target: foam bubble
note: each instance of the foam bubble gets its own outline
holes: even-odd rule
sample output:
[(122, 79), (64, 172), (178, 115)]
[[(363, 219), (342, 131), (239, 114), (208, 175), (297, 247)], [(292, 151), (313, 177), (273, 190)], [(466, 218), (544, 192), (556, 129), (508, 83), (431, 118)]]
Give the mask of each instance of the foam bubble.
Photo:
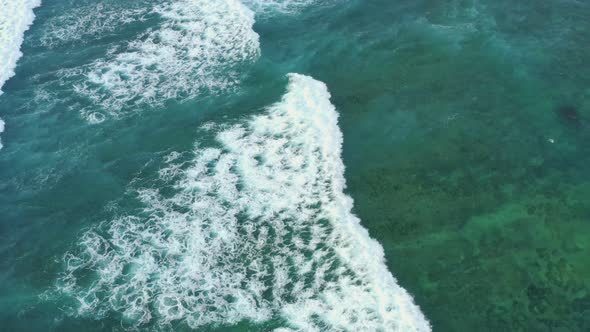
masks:
[(253, 30), (254, 14), (237, 0), (184, 0), (182, 1), (168, 1), (157, 5), (150, 10), (160, 16), (161, 21), (157, 27), (146, 32), (120, 49), (114, 49), (110, 54), (83, 69), (85, 79), (83, 83), (74, 84), (76, 91), (100, 105), (112, 115), (117, 116), (123, 108), (132, 109), (142, 105), (158, 106), (168, 99), (181, 100), (194, 97), (204, 91), (215, 92), (235, 86), (239, 79), (239, 66), (256, 58), (259, 54), (259, 37)]
[[(2, 88), (5, 82), (15, 74), (14, 70), (18, 60), (22, 55), (20, 48), (23, 41), (25, 31), (29, 28), (35, 18), (33, 9), (41, 5), (41, 0), (24, 0), (20, 1), (10, 0), (0, 0), (0, 95), (3, 95)], [(0, 119), (0, 134), (4, 129), (4, 122)], [(0, 142), (0, 149), (3, 147)]]
[(342, 135), (338, 127), (338, 115), (330, 101), (330, 94), (324, 84), (306, 76), (291, 74), (287, 92), (281, 101), (269, 107), (264, 114), (226, 128), (207, 125), (203, 132), (215, 136), (216, 143), (207, 147), (196, 147), (191, 159), (174, 152), (167, 160), (170, 165), (160, 171), (161, 183), (135, 191), (144, 208), (133, 214), (115, 219), (85, 233), (77, 250), (65, 256), (66, 271), (57, 288), (77, 301), (72, 314), (100, 318), (111, 314), (136, 327), (150, 325), (163, 326), (172, 322), (180, 322), (194, 328), (210, 325), (233, 324), (243, 320), (262, 322), (272, 320), (285, 323), (277, 330), (430, 331), (429, 325), (409, 294), (401, 288), (386, 267), (382, 247), (371, 238), (351, 211), (354, 202), (345, 193), (344, 166), (341, 159)]

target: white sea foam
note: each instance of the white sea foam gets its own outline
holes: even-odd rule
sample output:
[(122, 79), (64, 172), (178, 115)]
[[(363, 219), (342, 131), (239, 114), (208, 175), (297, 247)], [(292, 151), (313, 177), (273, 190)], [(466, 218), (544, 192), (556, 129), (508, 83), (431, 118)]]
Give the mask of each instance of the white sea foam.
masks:
[(192, 160), (182, 162), (179, 154), (170, 155), (168, 166), (160, 171), (160, 179), (175, 189), (140, 189), (136, 191), (144, 207), (132, 215), (117, 218), (85, 233), (78, 250), (65, 256), (66, 271), (57, 289), (78, 300), (73, 314), (98, 318), (113, 315), (135, 326), (150, 324), (162, 327), (171, 322), (184, 322), (193, 329), (210, 324), (233, 324), (243, 320), (261, 322), (280, 317), (287, 322), (277, 330), (333, 331), (430, 331), (429, 325), (409, 294), (401, 288), (386, 267), (382, 247), (372, 239), (351, 212), (353, 200), (345, 194), (344, 166), (341, 160), (342, 135), (337, 124), (338, 117), (325, 85), (307, 76), (291, 74), (287, 93), (280, 102), (269, 107), (263, 115), (253, 117), (244, 123), (222, 128), (209, 123), (203, 131), (215, 135), (217, 145), (196, 148)]
[[(20, 48), (23, 41), (24, 33), (30, 26), (33, 23), (34, 17), (33, 9), (41, 4), (41, 0), (0, 0), (0, 89), (1, 89), (5, 82), (15, 74), (14, 69), (18, 60), (22, 55)], [(0, 96), (3, 92), (0, 90)]]
[(133, 6), (133, 3), (121, 2), (96, 2), (77, 7), (49, 18), (44, 24), (42, 33), (37, 41), (40, 45), (51, 48), (72, 42), (88, 43), (105, 36), (119, 28), (127, 24), (139, 21), (144, 21), (146, 17), (151, 11), (149, 6)]
[[(41, 0), (0, 0), (0, 95), (2, 95), (2, 88), (5, 82), (15, 74), (14, 70), (18, 60), (22, 55), (20, 48), (23, 41), (24, 33), (30, 27), (35, 17), (32, 10), (41, 4)], [(0, 118), (0, 134), (4, 129), (4, 123)], [(0, 141), (0, 149), (3, 147)]]
[(288, 13), (292, 13), (307, 7), (316, 2), (319, 2), (316, 0), (243, 0), (243, 3), (258, 14)]
[[(112, 37), (104, 54), (97, 59), (81, 66), (65, 68), (56, 72), (57, 80), (50, 83), (74, 89), (75, 94), (84, 98), (69, 103), (68, 107), (78, 112), (90, 123), (99, 123), (112, 118), (117, 118), (151, 107), (160, 107), (169, 100), (183, 101), (204, 94), (211, 94), (230, 91), (238, 85), (245, 72), (245, 68), (259, 57), (259, 37), (253, 29), (255, 15), (268, 16), (283, 13), (292, 13), (312, 4), (316, 0), (293, 0), (289, 1), (261, 0), (162, 0), (145, 0), (131, 3), (107, 0), (99, 3), (87, 3), (75, 4), (73, 9), (56, 15), (46, 20), (39, 38), (31, 43), (48, 47), (64, 46), (69, 43), (85, 43), (108, 36)], [(117, 41), (122, 35), (128, 33), (131, 37)], [(144, 21), (129, 28), (128, 24)], [(146, 29), (146, 19), (151, 27)]]
[[(0, 120), (0, 135), (4, 130), (5, 124), (3, 120), (1, 118)], [(0, 148), (1, 150), (3, 146), (0, 140)]]
[(132, 109), (142, 105), (158, 105), (169, 99), (181, 100), (193, 97), (205, 90), (211, 92), (223, 90), (233, 86), (239, 81), (239, 71), (237, 67), (254, 59), (259, 55), (259, 36), (253, 31), (254, 13), (237, 0), (184, 0), (180, 1), (166, 1), (154, 7), (150, 10), (160, 16), (161, 20), (157, 27), (149, 30), (133, 41), (83, 69), (85, 78), (84, 82), (74, 85), (77, 92), (89, 98), (101, 106), (113, 116), (117, 116), (123, 108)]

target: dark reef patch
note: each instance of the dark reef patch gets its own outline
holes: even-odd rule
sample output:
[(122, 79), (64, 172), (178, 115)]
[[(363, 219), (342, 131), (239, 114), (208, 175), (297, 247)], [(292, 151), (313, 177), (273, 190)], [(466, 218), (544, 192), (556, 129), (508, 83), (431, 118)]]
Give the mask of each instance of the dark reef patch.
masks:
[(571, 126), (579, 127), (583, 124), (583, 119), (577, 107), (570, 105), (562, 105), (555, 108), (554, 111), (559, 118), (565, 123)]

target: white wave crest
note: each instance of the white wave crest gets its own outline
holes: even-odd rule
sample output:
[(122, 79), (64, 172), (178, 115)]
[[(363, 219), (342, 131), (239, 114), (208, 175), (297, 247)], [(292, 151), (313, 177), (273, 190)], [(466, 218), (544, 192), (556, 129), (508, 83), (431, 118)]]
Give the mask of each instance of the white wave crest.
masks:
[(115, 116), (124, 108), (133, 108), (143, 104), (158, 105), (169, 99), (181, 100), (193, 97), (205, 90), (212, 92), (226, 89), (235, 85), (239, 80), (239, 72), (237, 66), (253, 60), (259, 55), (259, 36), (253, 31), (254, 14), (237, 0), (183, 0), (160, 4), (151, 9), (163, 19), (157, 28), (148, 31), (124, 47), (123, 51), (114, 50), (113, 54), (95, 62), (85, 69), (85, 83), (76, 84), (75, 89), (81, 94), (89, 98)]
[[(430, 331), (429, 325), (409, 294), (401, 288), (386, 267), (382, 247), (373, 240), (351, 212), (353, 200), (345, 194), (344, 166), (341, 160), (342, 135), (337, 124), (338, 117), (325, 84), (306, 76), (291, 74), (287, 93), (280, 102), (268, 108), (264, 115), (256, 116), (244, 123), (222, 129), (215, 134), (218, 146), (195, 149), (194, 158), (188, 165), (178, 162), (179, 154), (170, 155), (170, 166), (161, 170), (160, 179), (172, 182), (175, 190), (140, 189), (137, 193), (145, 207), (134, 215), (118, 218), (84, 234), (78, 251), (65, 255), (66, 271), (57, 288), (78, 300), (75, 314), (100, 318), (113, 313), (134, 326), (182, 321), (193, 329), (210, 324), (234, 324), (243, 320), (263, 322), (277, 317), (287, 322), (277, 330), (333, 331)], [(217, 127), (208, 123), (206, 131), (210, 132)]]
[[(0, 97), (3, 93), (1, 90), (5, 82), (15, 74), (14, 70), (18, 60), (22, 55), (20, 48), (22, 44), (25, 32), (30, 26), (35, 18), (33, 9), (41, 5), (41, 0), (0, 0)], [(4, 129), (4, 123), (0, 118), (0, 134)], [(3, 147), (0, 142), (0, 149)]]

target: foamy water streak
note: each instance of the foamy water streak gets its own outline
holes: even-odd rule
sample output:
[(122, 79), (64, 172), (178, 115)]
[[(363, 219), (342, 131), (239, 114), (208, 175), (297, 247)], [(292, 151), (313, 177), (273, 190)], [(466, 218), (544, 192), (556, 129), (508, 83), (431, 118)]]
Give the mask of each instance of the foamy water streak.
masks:
[[(75, 85), (77, 92), (89, 98), (113, 116), (117, 116), (123, 108), (133, 109), (143, 105), (158, 105), (169, 99), (181, 100), (199, 95), (203, 91), (213, 92), (226, 89), (238, 84), (240, 74), (237, 67), (256, 58), (259, 54), (259, 37), (253, 30), (254, 14), (238, 0), (185, 0), (181, 1), (168, 1), (155, 5), (151, 11), (158, 14), (162, 20), (157, 27), (146, 32), (123, 47), (113, 49), (111, 54), (82, 70), (86, 79), (81, 83)], [(75, 70), (63, 73), (67, 75), (76, 74)]]
[[(78, 46), (91, 42), (95, 49), (105, 53), (82, 65), (64, 68), (55, 72), (56, 80), (39, 82), (38, 87), (47, 90), (74, 89), (74, 97), (67, 95), (56, 97), (59, 102), (68, 103), (67, 108), (79, 112), (89, 123), (99, 123), (107, 119), (118, 118), (153, 107), (161, 107), (169, 100), (182, 101), (200, 96), (230, 91), (237, 87), (250, 64), (260, 55), (259, 37), (253, 29), (255, 15), (267, 18), (286, 13), (293, 13), (313, 4), (317, 0), (296, 0), (286, 1), (264, 0), (176, 0), (123, 2), (112, 0), (98, 2), (82, 2), (73, 4), (71, 10), (60, 12), (44, 21), (41, 32), (30, 41), (31, 45), (50, 48)], [(33, 100), (40, 103), (39, 108), (47, 108), (48, 103), (44, 100)]]
[(288, 13), (292, 13), (302, 9), (309, 6), (318, 1), (316, 0), (249, 0), (243, 0), (243, 3), (258, 14)]
[[(5, 124), (3, 120), (1, 118), (0, 121), (0, 134), (3, 133), (5, 126)], [(3, 146), (0, 140), (0, 148), (1, 150)]]
[(69, 10), (50, 17), (44, 24), (38, 39), (33, 41), (34, 44), (40, 45), (48, 48), (52, 48), (74, 42), (83, 44), (96, 42), (97, 39), (103, 38), (113, 34), (115, 30), (134, 22), (146, 21), (146, 16), (151, 12), (151, 7), (141, 3), (113, 1), (103, 1), (99, 2), (92, 2), (88, 4), (77, 6)]
[(207, 125), (209, 131), (219, 130), (215, 135), (216, 144), (209, 147), (197, 147), (190, 163), (174, 163), (177, 154), (170, 155), (171, 162), (160, 173), (161, 180), (173, 182), (174, 194), (168, 188), (136, 190), (144, 208), (136, 213), (113, 220), (85, 233), (80, 242), (79, 250), (65, 255), (66, 273), (59, 283), (59, 290), (78, 300), (72, 314), (97, 318), (113, 315), (134, 326), (163, 325), (180, 320), (192, 328), (213, 324), (234, 324), (242, 320), (261, 322), (280, 317), (288, 322), (280, 330), (429, 331), (429, 325), (409, 294), (399, 286), (384, 264), (384, 254), (380, 245), (372, 239), (351, 212), (353, 200), (344, 194), (344, 166), (340, 158), (342, 138), (337, 122), (338, 115), (329, 100), (330, 96), (325, 84), (306, 76), (292, 74), (286, 95), (262, 115), (228, 128)]
[[(5, 82), (15, 74), (14, 70), (18, 60), (22, 55), (20, 48), (23, 41), (24, 33), (30, 27), (35, 17), (32, 10), (41, 4), (41, 0), (0, 0), (0, 95), (3, 95), (2, 88)], [(0, 133), (4, 132), (4, 123), (0, 118)], [(3, 147), (0, 141), (0, 149)]]

